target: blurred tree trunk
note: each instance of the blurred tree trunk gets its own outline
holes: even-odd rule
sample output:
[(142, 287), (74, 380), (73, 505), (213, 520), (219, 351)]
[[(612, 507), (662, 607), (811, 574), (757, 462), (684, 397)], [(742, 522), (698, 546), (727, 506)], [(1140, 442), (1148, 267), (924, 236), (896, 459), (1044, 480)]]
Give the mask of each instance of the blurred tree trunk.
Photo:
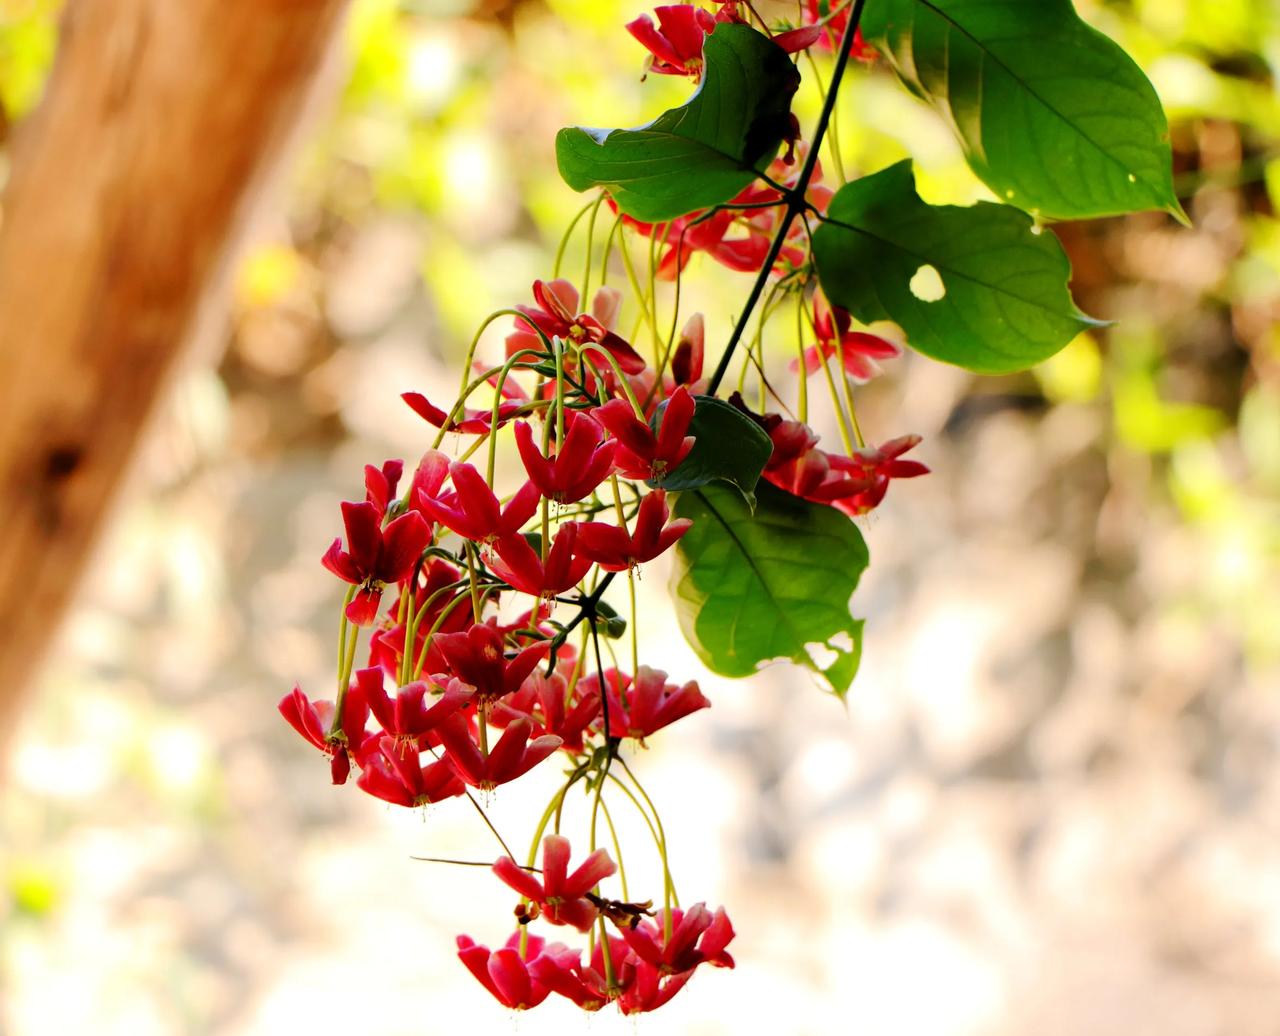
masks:
[(169, 371), (218, 285), (251, 190), (279, 156), (335, 36), (346, 0), (68, 0), (56, 62), (41, 107), (18, 129), (0, 232), (0, 514), (0, 740), (14, 726), (19, 698), (67, 604), (100, 524)]

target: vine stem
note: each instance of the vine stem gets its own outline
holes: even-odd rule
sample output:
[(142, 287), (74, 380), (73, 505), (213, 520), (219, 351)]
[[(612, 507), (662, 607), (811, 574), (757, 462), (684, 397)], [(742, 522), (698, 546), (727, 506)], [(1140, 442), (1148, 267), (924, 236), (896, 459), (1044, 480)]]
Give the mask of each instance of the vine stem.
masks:
[(745, 331), (753, 311), (767, 283), (796, 216), (806, 209), (805, 195), (816, 168), (822, 143), (833, 114), (843, 74), (850, 57), (854, 40), (866, 0), (856, 0), (840, 46), (831, 81), (805, 162), (794, 187), (786, 193), (784, 214), (772, 240), (770, 248), (709, 385), (708, 394), (714, 395), (726, 373), (735, 351)]

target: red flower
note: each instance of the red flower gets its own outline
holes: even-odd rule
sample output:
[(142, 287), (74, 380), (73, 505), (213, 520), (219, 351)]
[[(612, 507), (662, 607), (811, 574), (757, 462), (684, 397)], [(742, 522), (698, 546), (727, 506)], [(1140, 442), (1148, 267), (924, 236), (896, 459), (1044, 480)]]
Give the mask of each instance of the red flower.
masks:
[(693, 448), (695, 437), (686, 435), (697, 405), (686, 388), (682, 384), (671, 396), (661, 420), (659, 433), (655, 435), (648, 423), (638, 420), (629, 402), (621, 399), (612, 400), (595, 411), (596, 417), (620, 442), (614, 460), (615, 468), (626, 478), (640, 480), (661, 479), (677, 467)]
[(663, 490), (654, 490), (643, 498), (639, 508), (633, 534), (625, 529), (598, 522), (580, 523), (576, 550), (609, 571), (622, 571), (655, 558), (664, 552), (682, 536), (693, 523), (688, 519), (678, 519), (665, 524), (669, 514)]
[[(633, 37), (650, 51), (649, 71), (661, 74), (689, 76), (697, 80), (702, 75), (705, 37), (713, 31), (718, 23), (742, 21), (735, 2), (722, 2), (720, 11), (714, 15), (703, 9), (687, 4), (659, 6), (654, 9), (659, 21), (656, 28), (648, 15), (642, 15), (625, 26)], [(821, 35), (821, 29), (802, 28), (772, 35), (772, 41), (789, 54), (810, 47)]]
[(508, 940), (505, 946), (495, 951), (474, 942), (468, 935), (458, 935), (457, 942), (459, 959), (499, 1002), (512, 1009), (523, 1010), (538, 1006), (549, 996), (549, 987), (537, 977), (534, 966), (543, 959), (555, 962), (570, 958), (575, 960), (578, 955), (559, 944), (546, 945), (541, 937), (528, 934), (526, 956), (522, 958), (519, 949), (522, 934), (517, 931)]
[(384, 688), (384, 674), (380, 668), (368, 668), (356, 672), (357, 682), (369, 704), (370, 710), (386, 734), (396, 739), (417, 743), (450, 715), (469, 704), (474, 692), (473, 688), (456, 679), (450, 680), (448, 688), (436, 688), (441, 694), (428, 706), (427, 697), (431, 690), (425, 681), (415, 681), (399, 688), (393, 698)]
[(548, 641), (538, 641), (524, 648), (512, 659), (505, 657), (503, 634), (490, 623), (473, 624), (466, 632), (436, 635), (435, 644), (441, 651), (452, 674), (476, 689), (476, 698), (483, 703), (489, 703), (516, 691), (550, 649)]
[(692, 970), (664, 976), (659, 969), (632, 955), (626, 961), (622, 969), (626, 982), (618, 997), (619, 1008), (624, 1015), (654, 1011), (668, 1003), (684, 986), (694, 974)]
[(567, 679), (559, 670), (572, 674), (575, 667), (573, 647), (565, 646), (560, 649), (557, 661), (557, 672), (548, 678), (539, 668), (534, 670), (515, 694), (507, 696), (497, 703), (490, 715), (490, 722), (502, 728), (520, 718), (527, 718), (532, 722), (534, 735), (551, 734), (562, 737), (561, 749), (574, 754), (584, 752), (583, 735), (601, 711), (599, 691), (583, 681), (578, 682), (571, 695), (566, 693)]
[(609, 474), (612, 469), (616, 447), (612, 441), (604, 442), (604, 432), (599, 423), (587, 414), (577, 411), (568, 411), (565, 415), (565, 435), (554, 456), (545, 458), (535, 443), (531, 426), (526, 422), (516, 423), (515, 434), (520, 455), (531, 480), (546, 498), (561, 504), (573, 503), (590, 494)]
[(443, 496), (432, 493), (425, 491), (416, 492), (415, 502), (422, 512), (464, 538), (480, 543), (489, 543), (500, 537), (514, 535), (536, 512), (540, 499), (539, 488), (528, 482), (520, 488), (504, 508), (479, 472), (470, 464), (455, 461), (449, 468), (454, 491)]
[[(416, 628), (413, 659), (415, 663), (421, 657), (420, 672), (435, 673), (447, 668), (444, 658), (434, 640), (427, 645), (428, 634), (440, 623), (438, 633), (461, 632), (469, 628), (473, 621), (470, 607), (454, 603), (458, 596), (466, 595), (466, 590), (460, 588), (453, 594), (443, 591), (460, 580), (460, 571), (446, 562), (432, 557), (424, 566), (419, 584), (415, 588), (413, 607), (416, 614), (421, 613)], [(369, 666), (379, 666), (393, 679), (397, 679), (401, 668), (405, 646), (405, 626), (396, 622), (398, 615), (398, 603), (384, 615), (383, 623), (372, 633), (369, 652)], [(427, 605), (433, 597), (434, 603)]]
[(494, 873), (513, 889), (541, 908), (540, 916), (553, 924), (572, 925), (582, 932), (588, 931), (597, 917), (597, 908), (584, 896), (618, 869), (605, 850), (600, 849), (591, 853), (572, 874), (568, 874), (570, 844), (567, 838), (553, 833), (545, 837), (542, 844), (542, 877), (539, 881), (533, 874), (517, 865), (510, 857), (502, 857), (493, 866)]
[[(817, 42), (817, 49), (825, 51), (836, 49), (848, 25), (850, 10), (847, 6), (825, 24), (823, 35)], [(835, 0), (806, 0), (805, 19), (807, 23), (816, 23), (829, 15), (833, 7), (838, 6)], [(855, 30), (851, 53), (854, 59), (865, 64), (873, 64), (877, 58), (877, 52), (864, 42), (860, 27)]]
[(641, 15), (626, 25), (627, 31), (650, 52), (649, 70), (658, 74), (690, 76), (696, 80), (702, 76), (704, 39), (715, 27), (717, 19), (711, 12), (688, 4), (657, 6), (654, 11), (658, 18), (657, 28), (648, 14)]
[(670, 940), (665, 939), (665, 912), (660, 910), (654, 918), (643, 921), (633, 929), (623, 929), (622, 934), (628, 946), (641, 960), (657, 969), (664, 975), (691, 971), (703, 962), (720, 967), (734, 967), (734, 960), (725, 950), (735, 933), (726, 912), (721, 907), (713, 915), (703, 903), (698, 903), (686, 910), (675, 908), (671, 911), (672, 928)]
[(609, 717), (610, 735), (615, 738), (632, 737), (640, 740), (696, 711), (710, 707), (710, 703), (701, 692), (696, 681), (690, 681), (679, 687), (666, 682), (668, 673), (641, 665), (636, 672), (634, 680), (613, 670), (606, 671), (606, 680), (609, 686), (610, 712)]
[[(868, 332), (850, 330), (852, 316), (842, 307), (831, 307), (822, 301), (814, 318), (818, 344), (805, 351), (806, 373), (812, 374), (821, 368), (824, 357), (840, 356), (840, 361), (848, 377), (857, 384), (864, 384), (881, 372), (876, 360), (890, 359), (902, 355), (901, 347), (886, 339)], [(792, 370), (798, 369), (799, 361), (792, 361)]]
[(440, 727), (440, 737), (447, 753), (446, 757), (459, 775), (466, 783), (487, 791), (521, 776), (550, 755), (561, 745), (561, 738), (551, 735), (545, 735), (530, 740), (532, 725), (528, 719), (519, 719), (509, 725), (497, 743), (487, 755), (483, 754), (472, 738), (466, 719), (456, 713)]
[(538, 307), (516, 306), (524, 320), (516, 320), (516, 331), (506, 337), (507, 356), (523, 349), (544, 350), (542, 339), (531, 329), (536, 326), (549, 338), (557, 337), (579, 345), (595, 343), (611, 354), (625, 373), (638, 373), (644, 369), (645, 361), (627, 342), (608, 328), (619, 310), (621, 295), (613, 288), (601, 288), (594, 297), (592, 314), (576, 313), (579, 300), (577, 289), (567, 280), (557, 279), (549, 282), (535, 281), (532, 289)]
[(807, 424), (793, 420), (785, 420), (776, 414), (767, 414), (761, 421), (773, 444), (773, 451), (766, 466), (766, 471), (781, 468), (803, 457), (816, 446), (819, 438)]
[(495, 546), (496, 557), (490, 559), (489, 564), (494, 573), (517, 590), (538, 597), (551, 597), (565, 592), (581, 581), (593, 563), (588, 559), (573, 554), (578, 526), (574, 523), (567, 523), (559, 527), (544, 562), (522, 534), (499, 539)]
[(418, 749), (411, 743), (386, 735), (378, 741), (378, 751), (367, 756), (356, 785), (366, 792), (392, 804), (415, 808), (462, 794), (463, 784), (446, 761), (440, 759), (422, 767)]
[(865, 470), (869, 470), (877, 476), (885, 478), (907, 478), (920, 476), (929, 473), (930, 469), (920, 462), (900, 460), (901, 455), (918, 445), (923, 439), (917, 434), (908, 434), (888, 441), (879, 447), (866, 447), (855, 452), (851, 460)]
[(702, 313), (696, 313), (691, 316), (682, 330), (670, 364), (670, 371), (675, 385), (695, 386), (702, 376), (704, 354), (705, 332)]
[(865, 492), (835, 501), (835, 505), (853, 517), (870, 511), (883, 500), (891, 479), (916, 477), (929, 473), (929, 468), (920, 462), (898, 459), (921, 441), (921, 436), (912, 434), (895, 438), (878, 447), (867, 447), (856, 451), (849, 458), (833, 456), (829, 458), (832, 467), (869, 482), (870, 486)]
[(376, 506), (380, 517), (384, 515), (390, 504), (403, 471), (403, 462), (399, 460), (387, 460), (380, 469), (371, 465), (365, 465), (366, 500)]
[[(529, 964), (529, 973), (550, 990), (570, 1000), (584, 1010), (591, 1012), (599, 1010), (612, 996), (600, 970), (582, 966), (579, 956), (575, 951), (561, 955), (550, 956), (543, 954)], [(599, 963), (599, 967), (603, 969), (603, 960), (598, 943), (594, 957)], [(613, 939), (621, 954), (625, 954), (626, 948), (620, 939)]]
[[(724, 209), (709, 216), (704, 212), (694, 212), (662, 224), (647, 224), (624, 216), (624, 222), (644, 236), (653, 237), (661, 231), (660, 243), (665, 247), (655, 275), (662, 280), (674, 280), (696, 252), (703, 251), (728, 268), (743, 272), (758, 271), (767, 256), (776, 225), (782, 211), (782, 195), (772, 187), (754, 182), (732, 199), (734, 204), (756, 206), (764, 203), (779, 202), (772, 206), (739, 210)], [(798, 221), (794, 221), (775, 267), (779, 271), (799, 268), (805, 261), (805, 249), (801, 246), (805, 227)], [(772, 162), (767, 173), (775, 181), (791, 187), (799, 175), (796, 163), (784, 157)], [(820, 211), (824, 212), (832, 191), (818, 184), (822, 169), (817, 166), (805, 197)], [(803, 157), (806, 147), (798, 143), (795, 153)], [(741, 231), (741, 235), (729, 236), (731, 231)]]
[(875, 479), (864, 471), (856, 467), (837, 466), (837, 462), (847, 462), (849, 458), (842, 458), (814, 448), (802, 456), (782, 466), (766, 470), (765, 476), (768, 481), (792, 494), (814, 502), (839, 506), (842, 510), (852, 506), (858, 514), (871, 508), (862, 505), (875, 487)]
[[(435, 406), (422, 393), (404, 392), (400, 396), (415, 412), (435, 427), (462, 434), (487, 434), (492, 426), (492, 408), (464, 408), (461, 414), (450, 423), (449, 413)], [(501, 402), (498, 413), (499, 428), (521, 411), (523, 403), (519, 401)]]
[[(742, 272), (757, 271), (767, 255), (769, 240), (761, 234), (749, 232), (747, 237), (725, 239), (728, 232), (736, 226), (748, 226), (745, 217), (737, 211), (726, 209), (704, 218), (704, 212), (694, 212), (659, 225), (643, 223), (624, 216), (624, 222), (643, 236), (654, 237), (661, 230), (660, 242), (664, 248), (656, 273), (657, 279), (671, 281), (682, 271), (696, 252), (704, 251), (728, 268)], [(744, 200), (741, 194), (733, 200), (740, 203)]]
[(287, 722), (310, 743), (331, 758), (332, 784), (345, 784), (350, 770), (350, 751), (360, 752), (366, 740), (366, 725), (369, 713), (367, 701), (359, 684), (349, 688), (343, 699), (343, 717), (339, 729), (330, 735), (335, 705), (329, 701), (318, 701), (313, 704), (297, 685), (278, 704), (278, 709)]
[(376, 502), (367, 501), (359, 503), (346, 501), (341, 504), (347, 537), (348, 551), (341, 550), (341, 539), (336, 539), (322, 559), (324, 566), (344, 581), (360, 587), (346, 610), (347, 618), (358, 625), (368, 625), (375, 618), (384, 587), (408, 577), (431, 537), (431, 528), (417, 512), (406, 513), (382, 528), (383, 511)]

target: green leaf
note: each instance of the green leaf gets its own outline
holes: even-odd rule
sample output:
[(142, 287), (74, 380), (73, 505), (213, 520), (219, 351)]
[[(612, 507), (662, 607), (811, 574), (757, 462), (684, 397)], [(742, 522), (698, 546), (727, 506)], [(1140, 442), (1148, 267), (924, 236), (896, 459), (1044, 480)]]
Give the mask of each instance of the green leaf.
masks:
[(643, 222), (662, 222), (728, 201), (746, 187), (773, 157), (789, 126), (790, 101), (799, 84), (799, 74), (784, 51), (762, 34), (746, 25), (725, 23), (718, 26), (705, 42), (703, 80), (687, 104), (668, 111), (646, 126), (633, 129), (591, 129), (576, 127), (561, 129), (556, 140), (557, 161), (562, 179), (577, 192), (604, 186), (624, 213)]
[[(687, 434), (695, 436), (696, 440), (690, 452), (672, 473), (662, 478), (647, 481), (650, 487), (672, 491), (694, 489), (719, 480), (735, 485), (751, 508), (755, 506), (754, 490), (773, 449), (771, 438), (762, 428), (730, 403), (712, 396), (695, 396), (695, 411)], [(657, 410), (651, 423), (657, 426), (665, 409), (665, 402)]]
[(859, 665), (863, 622), (850, 616), (849, 601), (868, 562), (867, 548), (856, 526), (837, 509), (804, 501), (762, 481), (754, 514), (734, 490), (712, 485), (677, 497), (674, 513), (695, 523), (677, 544), (672, 586), (679, 620), (687, 640), (710, 670), (733, 678), (749, 675), (769, 661), (785, 657), (812, 670), (841, 698), (847, 693)]
[(880, 51), (905, 85), (941, 113), (959, 138), (973, 171), (1000, 197), (1044, 218), (1085, 218), (1151, 209), (1161, 209), (1187, 221), (1173, 191), (1167, 123), (1157, 95), (1140, 69), (1116, 43), (1079, 20), (1069, 0), (879, 0), (868, 5), (861, 24), (865, 39)]
[(1036, 233), (1029, 216), (1008, 206), (984, 202), (970, 207), (928, 206), (916, 194), (909, 160), (842, 187), (830, 203), (828, 218), (813, 235), (813, 252), (823, 290), (832, 303), (847, 309), (863, 322), (889, 318), (903, 328), (913, 348), (934, 358), (982, 373), (1004, 373), (1025, 369), (1053, 355), (1083, 329), (1098, 324), (1076, 309), (1067, 287), (1071, 266), (1056, 237), (1050, 232)]

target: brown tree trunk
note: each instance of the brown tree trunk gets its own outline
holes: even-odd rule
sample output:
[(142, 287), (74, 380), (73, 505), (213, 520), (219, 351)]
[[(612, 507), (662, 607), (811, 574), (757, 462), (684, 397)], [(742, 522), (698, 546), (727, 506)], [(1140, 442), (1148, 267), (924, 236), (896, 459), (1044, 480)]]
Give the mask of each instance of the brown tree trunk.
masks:
[(253, 186), (280, 153), (336, 33), (346, 0), (69, 0), (60, 47), (44, 101), (17, 133), (0, 231), (0, 653), (0, 737), (13, 726), (20, 696), (67, 603), (100, 524), (155, 401), (220, 272)]

